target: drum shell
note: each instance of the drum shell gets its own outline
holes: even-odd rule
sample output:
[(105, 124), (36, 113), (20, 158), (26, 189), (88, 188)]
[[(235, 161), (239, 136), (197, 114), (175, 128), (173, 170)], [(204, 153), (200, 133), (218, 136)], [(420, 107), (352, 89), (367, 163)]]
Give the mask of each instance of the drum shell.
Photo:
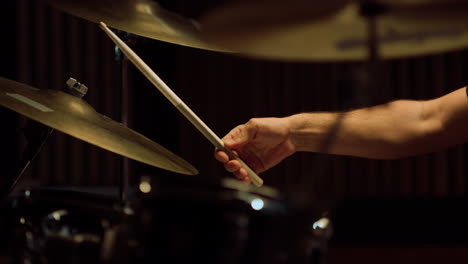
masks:
[[(123, 213), (114, 196), (104, 195), (100, 192), (91, 193), (87, 191), (72, 190), (65, 188), (44, 188), (24, 191), (12, 198), (10, 202), (10, 207), (12, 214), (14, 234), (12, 238), (13, 244), (11, 250), (13, 257), (21, 262), (40, 263), (116, 263), (115, 258), (122, 262), (117, 263), (127, 263), (121, 256), (128, 256), (128, 248), (124, 251), (117, 251), (116, 239), (122, 236), (122, 228), (129, 217)], [(109, 234), (114, 234), (110, 238)]]
[[(323, 255), (327, 238), (316, 236), (312, 228), (314, 222), (320, 217), (320, 213), (312, 208), (294, 208), (286, 200), (276, 197), (270, 197), (254, 191), (239, 190), (234, 188), (228, 188), (220, 184), (210, 183), (180, 184), (180, 178), (176, 184), (166, 179), (154, 178), (146, 178), (145, 182), (151, 186), (150, 191), (146, 193), (139, 192), (139, 202), (136, 207), (138, 224), (134, 225), (138, 238), (143, 246), (144, 263), (166, 262), (179, 263), (193, 262), (214, 263), (267, 263), (271, 264), (290, 263), (319, 263), (311, 259), (317, 259), (317, 255)], [(263, 207), (259, 210), (254, 209), (252, 203), (255, 199), (263, 201)]]
[[(253, 191), (228, 188), (217, 183), (196, 183), (184, 182), (175, 184), (153, 178), (150, 185), (152, 192), (144, 193), (139, 191), (128, 206), (124, 207), (116, 200), (116, 195), (111, 197), (67, 190), (47, 189), (30, 190), (27, 196), (25, 191), (10, 202), (15, 224), (14, 247), (15, 256), (20, 262), (41, 263), (192, 263), (266, 263), (271, 264), (294, 263), (320, 263), (325, 252), (328, 237), (318, 236), (311, 228), (313, 223), (321, 215), (318, 211), (308, 207), (295, 208), (285, 200)], [(263, 201), (263, 207), (259, 210), (254, 210), (253, 200)], [(55, 219), (54, 214), (65, 211), (62, 217)], [(65, 234), (64, 230), (76, 230)], [(77, 241), (77, 235), (82, 236)]]

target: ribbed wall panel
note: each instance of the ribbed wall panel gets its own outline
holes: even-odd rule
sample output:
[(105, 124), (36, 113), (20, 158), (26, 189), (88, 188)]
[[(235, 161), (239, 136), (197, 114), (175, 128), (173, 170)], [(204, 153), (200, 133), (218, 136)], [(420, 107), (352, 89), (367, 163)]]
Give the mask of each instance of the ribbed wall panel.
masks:
[[(17, 52), (18, 64), (18, 81), (22, 82), (37, 88), (61, 90), (69, 77), (73, 77), (88, 86), (89, 90), (85, 98), (100, 114), (116, 117), (116, 108), (114, 100), (108, 100), (115, 98), (113, 54), (114, 48), (112, 44), (96, 25), (77, 18), (69, 16), (50, 7), (43, 1), (19, 0), (17, 4), (17, 29), (18, 33), (17, 42), (19, 46)], [(25, 177), (25, 181), (33, 179), (47, 185), (56, 184), (72, 184), (76, 185), (103, 184), (115, 184), (118, 180), (115, 169), (119, 163), (118, 156), (64, 134), (58, 131), (54, 131), (47, 144), (33, 164)], [(24, 119), (20, 122), (19, 127), (24, 126)], [(23, 139), (20, 144), (24, 146)]]

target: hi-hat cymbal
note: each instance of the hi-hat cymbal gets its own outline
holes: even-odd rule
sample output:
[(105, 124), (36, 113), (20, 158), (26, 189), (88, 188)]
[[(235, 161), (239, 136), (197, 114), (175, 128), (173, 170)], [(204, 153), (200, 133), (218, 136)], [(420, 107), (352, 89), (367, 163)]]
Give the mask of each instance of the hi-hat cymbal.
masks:
[(111, 27), (124, 31), (146, 37), (154, 39), (186, 46), (209, 50), (226, 51), (208, 43), (200, 38), (200, 33), (196, 22), (164, 9), (155, 2), (150, 0), (68, 0), (47, 0), (51, 5), (72, 15), (97, 23), (102, 21)]
[(0, 77), (0, 104), (27, 117), (77, 138), (105, 149), (138, 161), (167, 170), (183, 174), (193, 175), (198, 174), (197, 170), (186, 161), (146, 137), (107, 117), (98, 113), (84, 100), (57, 90), (37, 89), (24, 84)]
[[(363, 60), (368, 58), (368, 21), (362, 14), (362, 1), (336, 0), (318, 5), (316, 1), (298, 0), (258, 0), (242, 1), (238, 0), (211, 10), (199, 20), (203, 34), (208, 41), (227, 49), (250, 56), (274, 59), (300, 61)], [(368, 0), (381, 9), (376, 18), (380, 57), (385, 59), (438, 53), (468, 47), (468, 1), (464, 0)]]

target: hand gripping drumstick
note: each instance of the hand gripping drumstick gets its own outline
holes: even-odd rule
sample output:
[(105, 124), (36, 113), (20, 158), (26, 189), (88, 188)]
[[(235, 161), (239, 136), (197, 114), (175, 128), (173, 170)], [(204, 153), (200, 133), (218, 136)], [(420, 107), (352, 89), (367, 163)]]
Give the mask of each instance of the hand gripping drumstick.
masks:
[(244, 162), (230, 150), (224, 147), (224, 144), (220, 138), (186, 105), (151, 69), (142, 59), (115, 34), (107, 27), (105, 23), (100, 22), (100, 26), (111, 39), (121, 50), (128, 58), (158, 89), (203, 135), (217, 148), (227, 153), (230, 158), (239, 161), (244, 169), (247, 171), (248, 175), (254, 184), (258, 187), (263, 186), (263, 180)]

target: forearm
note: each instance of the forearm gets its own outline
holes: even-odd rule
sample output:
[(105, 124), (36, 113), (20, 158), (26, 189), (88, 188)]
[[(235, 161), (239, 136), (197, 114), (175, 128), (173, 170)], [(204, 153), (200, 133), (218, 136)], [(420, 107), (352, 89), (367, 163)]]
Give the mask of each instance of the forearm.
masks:
[(290, 137), (297, 151), (325, 152), (327, 153), (371, 158), (388, 159), (417, 154), (430, 151), (431, 146), (426, 143), (437, 138), (437, 134), (431, 135), (431, 131), (438, 131), (435, 119), (430, 116), (433, 112), (425, 110), (426, 102), (400, 100), (382, 105), (341, 113), (304, 113), (287, 117), (290, 125)]

